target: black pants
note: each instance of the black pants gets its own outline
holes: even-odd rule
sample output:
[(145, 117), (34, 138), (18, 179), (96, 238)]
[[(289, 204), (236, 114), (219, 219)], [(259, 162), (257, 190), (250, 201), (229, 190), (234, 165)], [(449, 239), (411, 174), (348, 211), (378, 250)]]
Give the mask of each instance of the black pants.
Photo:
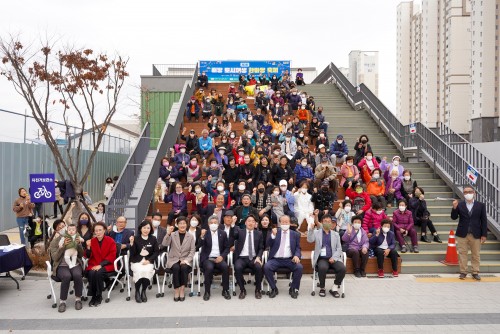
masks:
[(262, 281), (263, 273), (262, 267), (260, 263), (255, 263), (254, 260), (251, 260), (247, 257), (239, 257), (234, 264), (235, 273), (235, 277), (240, 288), (240, 290), (245, 290), (243, 272), (247, 268), (251, 269), (255, 276), (256, 290), (260, 290)]
[(348, 249), (347, 253), (346, 253), (349, 258), (352, 258), (353, 266), (355, 270), (365, 270), (368, 259), (368, 252), (364, 255), (361, 250), (356, 250)]
[(167, 224), (170, 225), (172, 225), (173, 220), (179, 217), (180, 216), (188, 216), (188, 212), (186, 211), (181, 211), (177, 216), (174, 211), (170, 211), (168, 214), (167, 220)]
[[(380, 248), (376, 248), (375, 250), (375, 254), (377, 258), (377, 260), (378, 270), (383, 269), (384, 259), (385, 258), (384, 254), (384, 250)], [(398, 262), (397, 260), (398, 256), (397, 251), (393, 249), (392, 251), (391, 249), (387, 257), (391, 258), (392, 267), (393, 271), (397, 271), (398, 267), (397, 268)]]
[(335, 277), (334, 284), (337, 285), (341, 285), (346, 273), (346, 268), (343, 263), (339, 261), (335, 261), (335, 262), (331, 264), (327, 258), (319, 258), (317, 262), (317, 267), (319, 280), (321, 289), (325, 288), (325, 282), (328, 269), (333, 269), (335, 273)]
[(436, 230), (434, 226), (432, 221), (429, 219), (425, 219), (421, 218), (423, 219), (417, 219), (415, 223), (421, 227), (421, 233), (427, 233), (427, 226), (432, 234), (436, 233)]
[(204, 276), (204, 280), (205, 292), (208, 292), (210, 295), (210, 290), (213, 278), (214, 269), (217, 269), (221, 273), (222, 277), (223, 290), (228, 291), (229, 289), (229, 271), (227, 263), (224, 261), (216, 263), (207, 258), (202, 264)]
[(35, 243), (39, 240), (43, 240), (43, 235), (32, 235), (34, 236), (30, 236), (29, 239), (30, 245), (33, 250)]
[(58, 266), (56, 276), (61, 280), (60, 295), (60, 300), (65, 300), (67, 299), (70, 283), (73, 279), (74, 284), (75, 294), (76, 297), (81, 297), (83, 288), (82, 272), (82, 268), (79, 264), (71, 269), (70, 270), (68, 266)]
[(57, 217), (58, 207), (59, 209), (59, 210), (62, 216), (63, 212), (63, 206), (58, 202), (60, 201), (54, 201), (53, 206), (53, 212), (55, 217)]
[(188, 282), (188, 276), (191, 271), (191, 266), (187, 265), (188, 264), (178, 262), (172, 265), (173, 279), (173, 285), (175, 289), (176, 289), (182, 286), (186, 286)]
[(372, 204), (374, 203), (378, 203), (383, 207), (381, 208), (385, 208), (387, 204), (385, 197), (381, 195), (382, 196), (378, 196), (370, 195), (370, 198), (372, 202)]
[(105, 269), (106, 268), (102, 268), (97, 271), (91, 270), (87, 271), (87, 276), (89, 284), (89, 295), (92, 297), (101, 297), (102, 293), (104, 290), (104, 282), (107, 278), (109, 274)]

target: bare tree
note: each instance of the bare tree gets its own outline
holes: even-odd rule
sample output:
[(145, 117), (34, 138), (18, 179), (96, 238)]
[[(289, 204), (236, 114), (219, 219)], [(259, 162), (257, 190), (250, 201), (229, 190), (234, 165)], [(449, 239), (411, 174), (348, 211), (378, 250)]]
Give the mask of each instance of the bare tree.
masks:
[[(128, 60), (117, 55), (113, 59), (102, 53), (96, 53), (92, 49), (65, 47), (55, 51), (55, 45), (48, 42), (25, 47), (17, 37), (10, 36), (6, 39), (0, 38), (0, 57), (2, 61), (0, 74), (12, 83), (15, 91), (24, 98), (41, 130), (46, 143), (53, 155), (59, 178), (70, 180), (78, 198), (82, 195), (84, 184), (90, 173), (92, 165), (108, 125), (116, 111), (121, 90), (128, 74), (126, 70)], [(68, 141), (65, 147), (58, 146), (50, 130), (50, 118), (55, 118), (64, 122)], [(90, 157), (85, 166), (80, 160), (84, 130), (89, 130), (91, 137)], [(81, 136), (75, 140), (70, 139), (70, 121), (79, 128)]]

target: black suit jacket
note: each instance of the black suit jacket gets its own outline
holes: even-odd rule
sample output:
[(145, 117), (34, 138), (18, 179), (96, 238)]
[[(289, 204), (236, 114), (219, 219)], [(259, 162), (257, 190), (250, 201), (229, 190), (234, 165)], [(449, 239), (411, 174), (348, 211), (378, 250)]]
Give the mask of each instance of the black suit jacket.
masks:
[(227, 235), (228, 239), (229, 247), (232, 247), (234, 244), (234, 233), (235, 229), (239, 229), (236, 227), (230, 227), (229, 231), (229, 235), (227, 234), (225, 230), (226, 226), (222, 223), (223, 224), (219, 225), (219, 229), (223, 231)]
[[(205, 235), (203, 239), (201, 239), (201, 244), (202, 250), (200, 254), (200, 264), (204, 262), (204, 261), (208, 259), (212, 249), (212, 233), (209, 229)], [(219, 229), (216, 233), (217, 233), (219, 244), (219, 248), (220, 254), (227, 263), (227, 255), (229, 254), (230, 248), (229, 241), (225, 232)]]
[[(208, 204), (206, 208), (200, 210), (200, 214), (202, 218), (202, 224), (201, 228), (204, 229), (209, 229), (208, 224), (208, 218), (214, 214), (214, 210), (217, 206), (214, 204)], [(219, 222), (221, 224), (223, 224), (223, 217), (226, 210), (225, 207), (222, 211), (222, 213), (221, 218)]]
[[(237, 228), (234, 232), (235, 247), (234, 254), (234, 262), (238, 259), (242, 251), (246, 241), (246, 238), (248, 235), (246, 228), (244, 229)], [(252, 233), (253, 233), (254, 251), (255, 251), (254, 256), (260, 258), (261, 258), (264, 250), (264, 242), (262, 232), (254, 229)]]
[(451, 219), (455, 220), (459, 217), (458, 227), (457, 225), (456, 235), (463, 238), (466, 237), (469, 232), (469, 226), (474, 238), (478, 239), (481, 237), (487, 237), (487, 221), (486, 208), (484, 204), (475, 200), (470, 215), (465, 201), (460, 201), (456, 209), (452, 209), (451, 214)]

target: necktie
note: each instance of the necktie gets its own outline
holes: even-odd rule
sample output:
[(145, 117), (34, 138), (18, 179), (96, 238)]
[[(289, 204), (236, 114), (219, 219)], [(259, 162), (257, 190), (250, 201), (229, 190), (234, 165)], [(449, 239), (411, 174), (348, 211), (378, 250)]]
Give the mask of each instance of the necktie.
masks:
[(278, 253), (278, 257), (282, 258), (284, 257), (287, 233), (286, 231), (283, 231), (281, 240), (280, 247)]
[(249, 259), (253, 259), (253, 255), (252, 238), (252, 234), (249, 230), (248, 235), (248, 255)]

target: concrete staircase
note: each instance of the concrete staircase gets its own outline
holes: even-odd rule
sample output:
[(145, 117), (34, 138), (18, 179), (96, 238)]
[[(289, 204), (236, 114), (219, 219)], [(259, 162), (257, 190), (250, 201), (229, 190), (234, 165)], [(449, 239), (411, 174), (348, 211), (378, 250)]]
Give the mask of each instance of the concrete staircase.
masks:
[[(426, 162), (412, 163), (402, 161), (403, 166), (412, 171), (413, 177), (424, 190), (426, 199), (432, 220), (443, 242), (442, 244), (434, 243), (419, 243), (420, 254), (411, 253), (401, 254), (403, 262), (402, 267), (402, 273), (458, 273), (458, 266), (447, 266), (440, 263), (445, 257), (449, 232), (456, 229), (457, 222), (450, 219), (451, 200), (440, 200), (439, 198), (451, 198), (455, 197), (452, 191), (443, 180), (437, 176)], [(365, 110), (355, 111), (347, 102), (341, 93), (334, 85), (311, 84), (301, 88), (309, 95), (314, 96), (317, 106), (323, 106), (323, 113), (329, 122), (328, 137), (332, 142), (338, 134), (342, 134), (349, 147), (350, 152), (354, 152), (353, 147), (360, 135), (364, 134), (368, 136), (374, 154), (382, 158), (387, 156), (389, 160), (395, 155), (401, 155), (396, 147)], [(489, 232), (488, 239), (482, 247), (481, 258), (481, 272), (500, 272), (500, 242)], [(418, 236), (421, 232), (417, 226)], [(393, 213), (390, 208), (388, 214)]]

